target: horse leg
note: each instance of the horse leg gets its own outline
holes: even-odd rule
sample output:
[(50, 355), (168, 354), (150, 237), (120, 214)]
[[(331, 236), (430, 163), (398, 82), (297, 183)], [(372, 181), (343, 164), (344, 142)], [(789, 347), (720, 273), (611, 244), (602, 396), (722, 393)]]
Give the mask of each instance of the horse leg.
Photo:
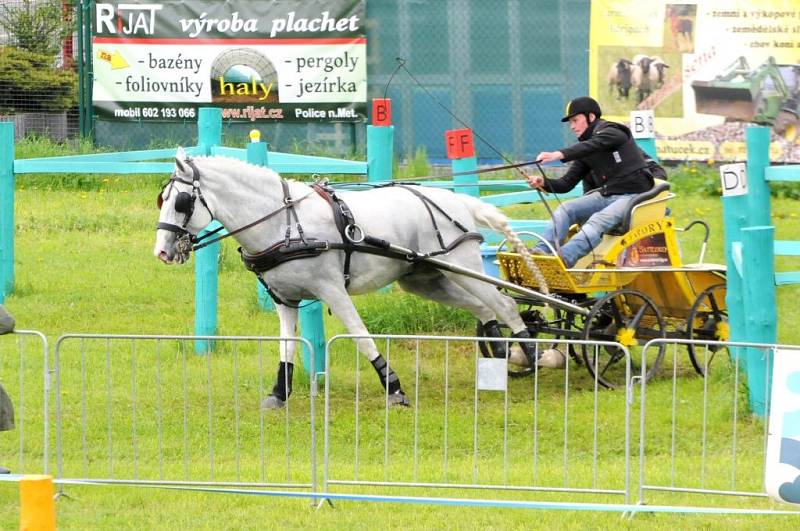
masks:
[[(389, 367), (384, 358), (380, 355), (374, 342), (371, 338), (361, 338), (356, 341), (358, 351), (368, 359), (377, 373), (382, 385), (388, 391), (388, 401), (390, 405), (401, 405), (408, 406), (409, 402), (402, 389), (400, 381), (396, 373)], [(369, 333), (358, 313), (348, 293), (343, 289), (327, 290), (316, 295), (329, 307), (331, 311), (343, 324), (351, 335), (365, 335)]]
[[(261, 407), (265, 409), (281, 409), (292, 392), (293, 358), (296, 345), (296, 341), (281, 341), (279, 345), (280, 359), (277, 375), (276, 382), (269, 396), (262, 402)], [(279, 317), (281, 337), (295, 337), (298, 318), (298, 309), (293, 307), (279, 304), (275, 306)]]

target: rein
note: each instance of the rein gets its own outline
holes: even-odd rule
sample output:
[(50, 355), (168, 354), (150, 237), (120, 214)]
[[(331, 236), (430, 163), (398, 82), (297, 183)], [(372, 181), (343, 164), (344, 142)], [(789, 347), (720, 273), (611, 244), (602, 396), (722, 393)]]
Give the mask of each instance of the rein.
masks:
[(234, 235), (266, 221), (285, 210), (293, 207), (314, 193), (313, 190), (296, 200), (287, 196), (284, 200), (284, 204), (263, 217), (227, 233), (205, 242), (199, 243), (206, 238), (212, 236), (224, 228), (220, 227), (199, 237), (195, 237), (194, 242), (195, 243), (192, 247), (192, 251), (196, 251), (226, 238)]

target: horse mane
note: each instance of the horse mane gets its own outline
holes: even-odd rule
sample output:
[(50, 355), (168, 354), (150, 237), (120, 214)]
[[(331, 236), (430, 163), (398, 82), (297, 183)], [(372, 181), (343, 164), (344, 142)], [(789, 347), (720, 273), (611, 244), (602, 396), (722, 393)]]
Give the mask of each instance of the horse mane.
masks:
[[(196, 161), (205, 161), (207, 162), (216, 168), (222, 167), (230, 170), (241, 171), (251, 171), (272, 175), (272, 170), (267, 167), (258, 165), (236, 158), (223, 155), (212, 155), (210, 156), (202, 155), (192, 158)], [(277, 172), (273, 173), (277, 176)]]

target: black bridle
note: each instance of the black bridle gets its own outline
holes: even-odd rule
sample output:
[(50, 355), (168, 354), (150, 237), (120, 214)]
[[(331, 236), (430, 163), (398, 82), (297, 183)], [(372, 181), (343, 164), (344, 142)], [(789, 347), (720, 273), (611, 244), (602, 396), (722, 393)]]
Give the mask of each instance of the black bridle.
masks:
[[(215, 218), (200, 188), (200, 173), (192, 159), (188, 158), (184, 161), (192, 168), (192, 180), (188, 181), (177, 176), (174, 171), (158, 197), (157, 203), (159, 210), (162, 206), (165, 192), (167, 199), (171, 193), (174, 183), (178, 182), (192, 187), (192, 192), (179, 191), (175, 199), (174, 206), (175, 211), (184, 215), (184, 219), (180, 226), (170, 223), (158, 222), (157, 229), (162, 229), (177, 234), (179, 252), (185, 254), (198, 248), (197, 244), (202, 240), (215, 234), (224, 228), (220, 227), (199, 237), (192, 234), (186, 229), (195, 210), (195, 204), (198, 199), (208, 212), (212, 220)], [(205, 247), (208, 243), (201, 245)]]
[[(284, 195), (283, 204), (268, 214), (254, 221), (227, 233), (207, 241), (202, 241), (213, 236), (224, 229), (223, 225), (200, 236), (193, 235), (186, 229), (195, 209), (195, 204), (198, 199), (208, 212), (212, 220), (216, 219), (207, 203), (200, 187), (200, 172), (190, 157), (184, 161), (193, 169), (192, 181), (188, 181), (179, 177), (174, 172), (159, 195), (157, 201), (158, 209), (162, 207), (165, 190), (168, 198), (171, 192), (171, 188), (175, 182), (192, 186), (192, 193), (179, 191), (175, 199), (174, 208), (178, 213), (185, 214), (181, 226), (163, 222), (158, 222), (156, 229), (162, 229), (177, 234), (177, 245), (179, 253), (188, 255), (192, 251), (197, 251), (212, 244), (257, 225), (288, 209), (292, 210), (296, 204), (305, 199), (315, 192), (313, 190), (296, 200), (289, 195), (288, 186), (285, 180), (281, 179)], [(170, 191), (166, 191), (169, 186)]]

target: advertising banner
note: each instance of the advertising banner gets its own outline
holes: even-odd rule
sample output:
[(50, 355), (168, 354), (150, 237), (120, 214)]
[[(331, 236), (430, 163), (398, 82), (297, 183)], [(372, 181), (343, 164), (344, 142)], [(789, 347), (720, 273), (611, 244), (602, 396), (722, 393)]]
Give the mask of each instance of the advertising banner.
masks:
[(100, 117), (113, 120), (178, 121), (197, 118), (197, 107), (221, 106), (224, 120), (273, 121), (361, 121), (366, 118), (367, 70), (366, 63), (365, 0), (341, 0), (312, 1), (298, 0), (235, 0), (223, 2), (212, 0), (164, 0), (157, 2), (96, 3), (93, 24), (94, 111)]
[(600, 102), (606, 119), (628, 123), (631, 111), (651, 109), (655, 112), (656, 145), (659, 157), (666, 160), (739, 161), (746, 159), (744, 128), (751, 123), (763, 124), (772, 128), (771, 159), (777, 162), (800, 162), (800, 4), (795, 0), (708, 0), (680, 3), (660, 1), (596, 0), (591, 3), (590, 53), (590, 94)]

